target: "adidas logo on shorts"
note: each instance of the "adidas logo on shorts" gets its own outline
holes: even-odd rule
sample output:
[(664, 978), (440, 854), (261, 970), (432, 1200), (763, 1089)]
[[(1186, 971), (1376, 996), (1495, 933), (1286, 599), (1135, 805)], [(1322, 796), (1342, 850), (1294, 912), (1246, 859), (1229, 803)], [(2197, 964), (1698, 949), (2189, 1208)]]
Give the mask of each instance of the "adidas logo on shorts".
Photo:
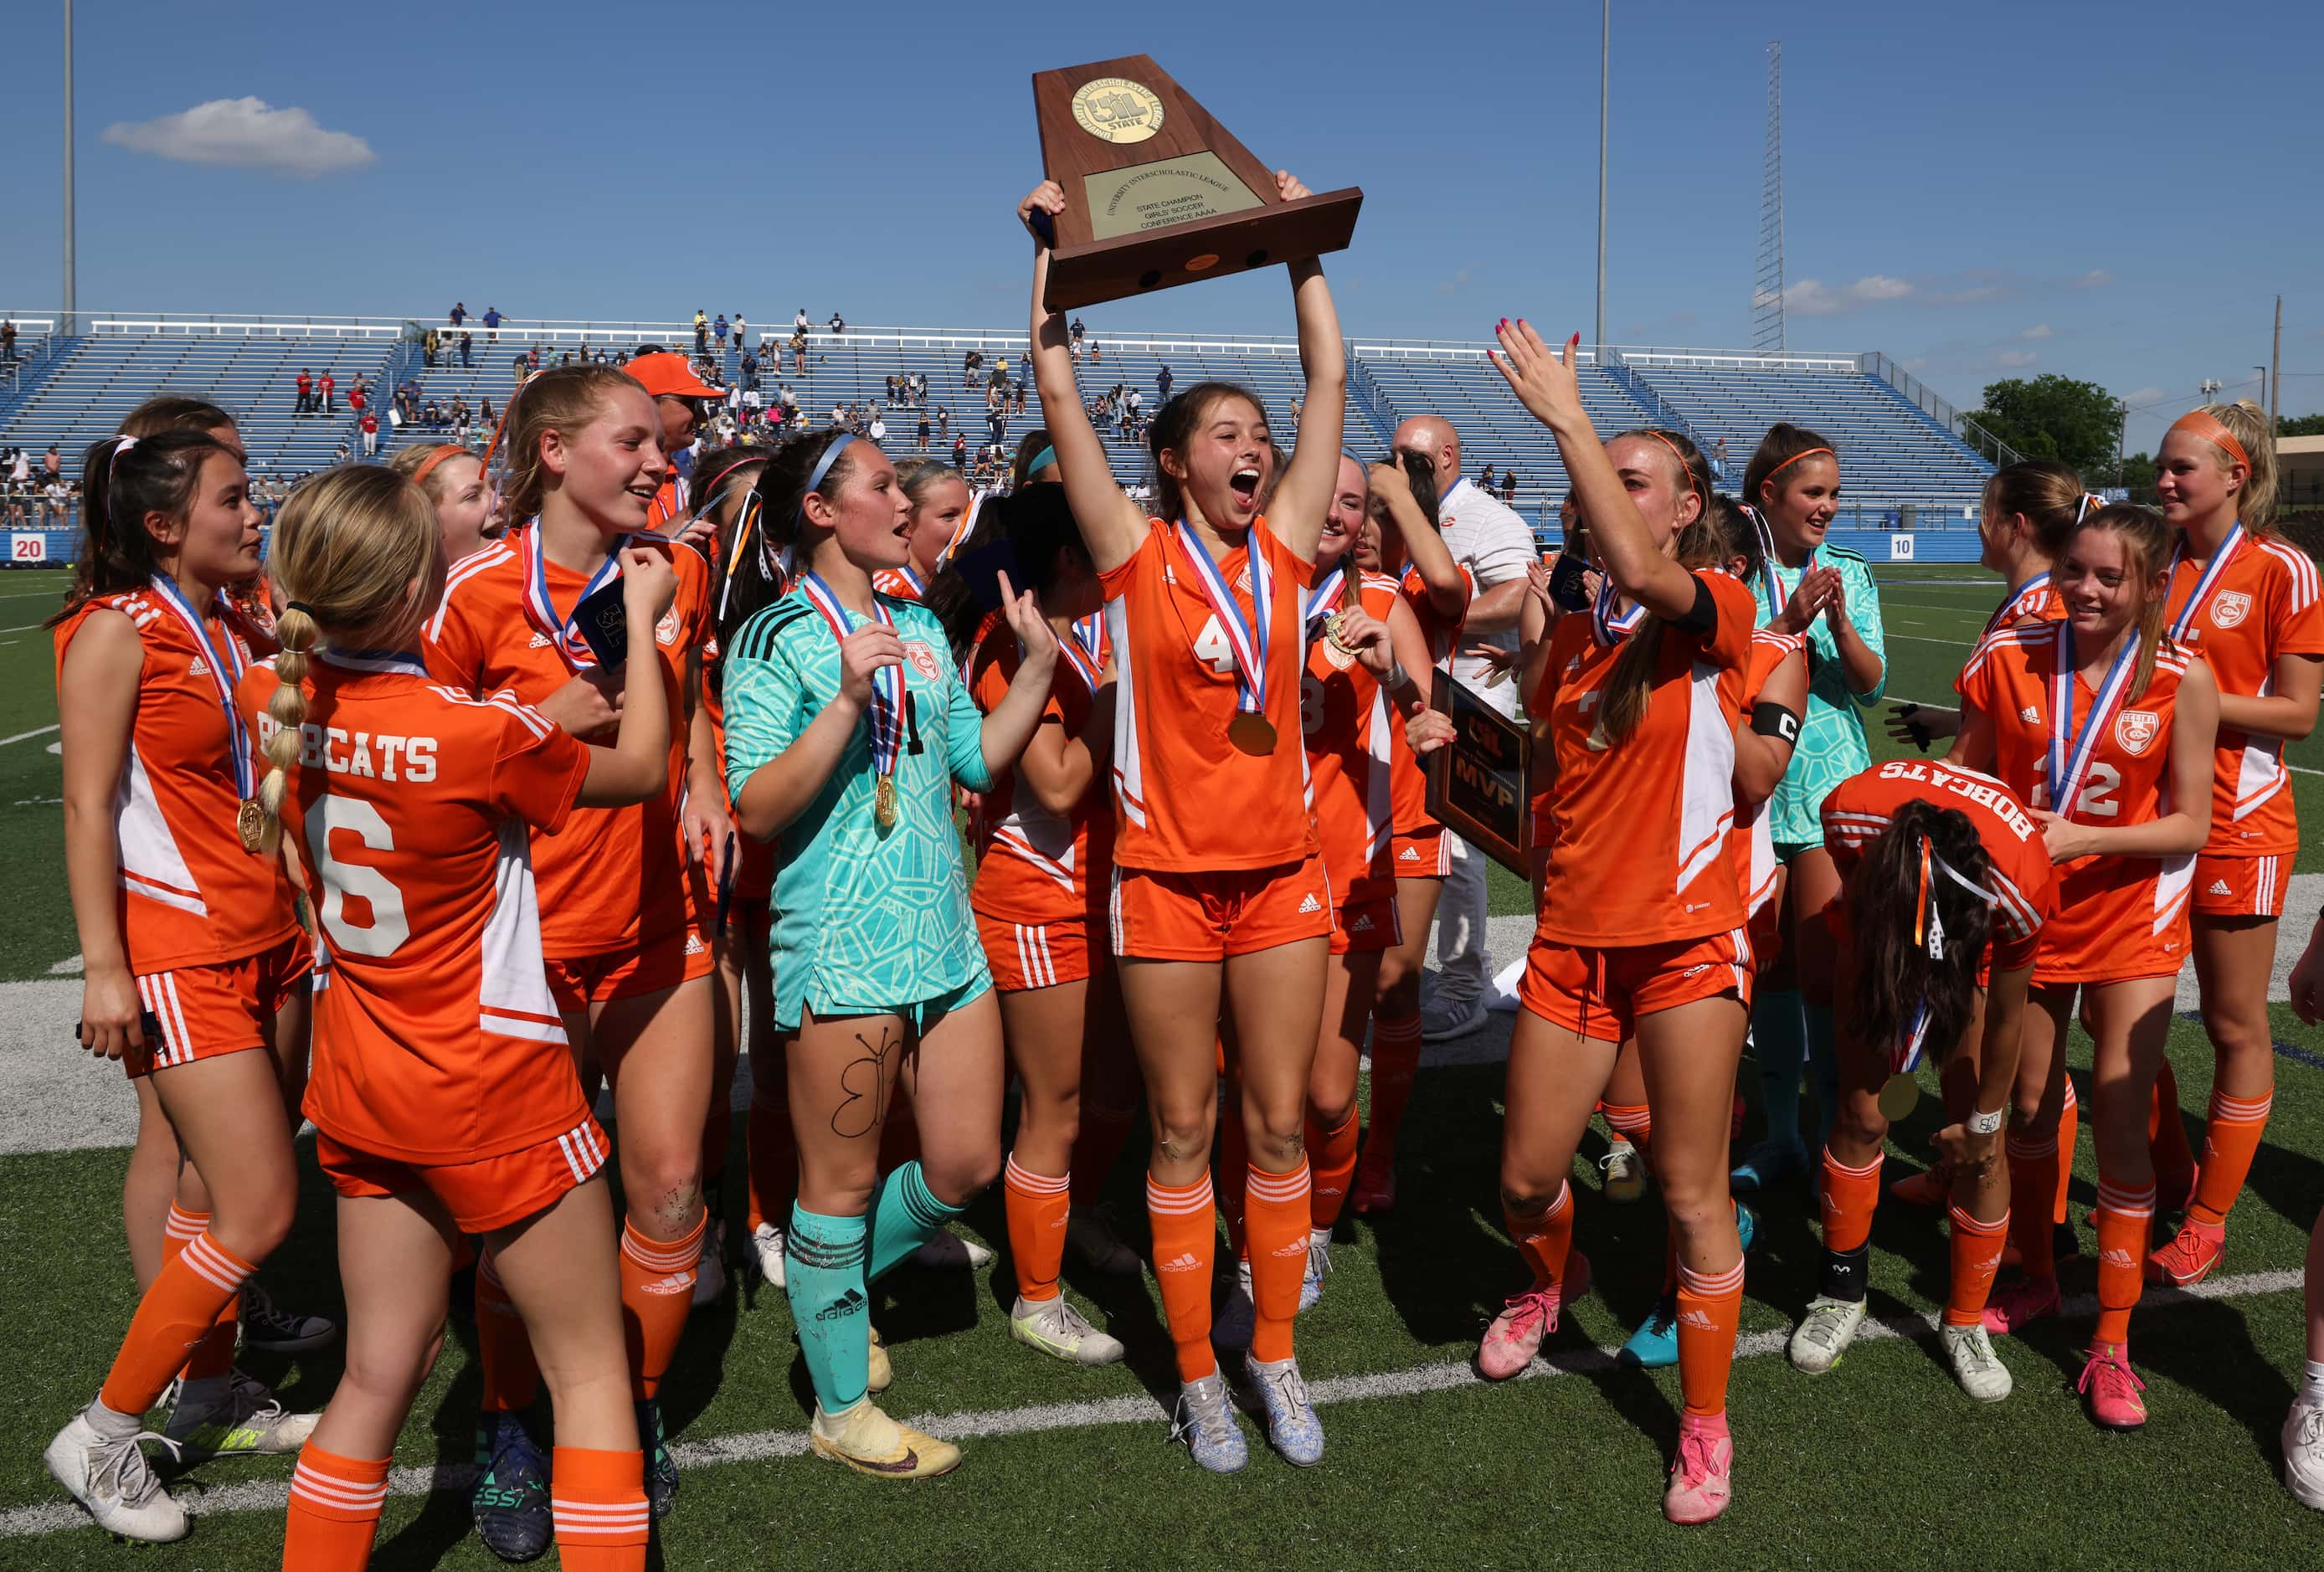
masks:
[(2233, 893), (2230, 887), (2223, 878), (2214, 880), (2213, 884), (2208, 887), (2206, 893), (2212, 896), (2227, 896)]
[(1321, 905), (1312, 892), (1305, 896), (1297, 910), (1302, 915), (1321, 911)]
[(1186, 1272), (1199, 1269), (1203, 1264), (1195, 1255), (1190, 1252), (1167, 1261), (1157, 1263), (1157, 1270), (1165, 1272)]
[(1399, 855), (1399, 860), (1410, 860), (1416, 861), (1420, 860), (1416, 847), (1407, 845)]
[(689, 956), (703, 953), (708, 948), (697, 933), (688, 932), (684, 953)]
[(1372, 931), (1374, 925), (1369, 915), (1358, 916), (1351, 924), (1351, 933), (1367, 933)]

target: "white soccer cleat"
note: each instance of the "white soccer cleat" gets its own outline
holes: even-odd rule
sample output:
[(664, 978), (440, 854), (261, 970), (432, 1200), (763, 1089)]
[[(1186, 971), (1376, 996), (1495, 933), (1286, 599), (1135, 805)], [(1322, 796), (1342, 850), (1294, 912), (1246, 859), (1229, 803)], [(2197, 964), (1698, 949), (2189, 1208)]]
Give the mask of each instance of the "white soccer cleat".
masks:
[(127, 1539), (160, 1543), (182, 1540), (190, 1529), (184, 1507), (164, 1490), (139, 1446), (143, 1434), (134, 1417), (105, 1415), (106, 1429), (90, 1420), (96, 1402), (74, 1416), (48, 1446), (42, 1458), (50, 1473), (106, 1531)]
[(786, 1286), (785, 1265), (786, 1236), (783, 1229), (772, 1223), (761, 1222), (753, 1232), (752, 1244), (761, 1275), (769, 1285), (779, 1291)]
[(1029, 1303), (1020, 1297), (1013, 1307), (1010, 1319), (1011, 1336), (1017, 1340), (1069, 1365), (1100, 1365), (1119, 1362), (1125, 1355), (1123, 1345), (1111, 1336), (1096, 1328), (1059, 1294), (1047, 1301)]
[(1323, 1290), (1323, 1281), (1331, 1269), (1330, 1246), (1333, 1232), (1328, 1228), (1312, 1228), (1307, 1248), (1306, 1261), (1297, 1310), (1303, 1314), (1320, 1302)]
[(1627, 1138), (1618, 1135), (1610, 1141), (1608, 1152), (1600, 1161), (1605, 1175), (1602, 1192), (1607, 1202), (1618, 1204), (1633, 1204), (1644, 1196), (1646, 1186), (1646, 1166), (1636, 1148)]
[(1809, 1305), (1803, 1320), (1789, 1342), (1788, 1355), (1793, 1366), (1812, 1375), (1826, 1373), (1836, 1366), (1867, 1316), (1865, 1301), (1849, 1301), (1819, 1294)]
[(1967, 1394), (1981, 1402), (1998, 1402), (2007, 1398), (2013, 1390), (2013, 1377), (1994, 1352), (1982, 1322), (1967, 1326), (1941, 1325), (1941, 1338), (1954, 1375)]
[(2324, 1398), (2303, 1392), (2297, 1395), (2287, 1415), (2282, 1432), (2285, 1485), (2295, 1498), (2310, 1508), (2324, 1510)]
[(163, 1431), (182, 1461), (192, 1462), (209, 1457), (295, 1453), (303, 1446), (319, 1421), (319, 1413), (294, 1413), (287, 1411), (267, 1386), (237, 1367), (219, 1380), (180, 1384)]

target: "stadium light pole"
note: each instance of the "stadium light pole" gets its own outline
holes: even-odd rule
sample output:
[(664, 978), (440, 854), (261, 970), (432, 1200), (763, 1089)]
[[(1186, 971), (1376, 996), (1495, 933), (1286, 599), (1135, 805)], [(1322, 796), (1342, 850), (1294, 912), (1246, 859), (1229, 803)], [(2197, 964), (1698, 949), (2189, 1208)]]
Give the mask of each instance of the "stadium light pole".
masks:
[(1601, 0), (1601, 58), (1600, 150), (1598, 192), (1597, 277), (1595, 344), (1596, 358), (1602, 364), (1606, 329), (1606, 257), (1609, 113), (1609, 94), (1610, 76), (1610, 0)]
[(70, 336), (75, 331), (76, 293), (74, 133), (73, 0), (64, 0), (62, 109), (63, 124), (62, 201), (62, 336)]

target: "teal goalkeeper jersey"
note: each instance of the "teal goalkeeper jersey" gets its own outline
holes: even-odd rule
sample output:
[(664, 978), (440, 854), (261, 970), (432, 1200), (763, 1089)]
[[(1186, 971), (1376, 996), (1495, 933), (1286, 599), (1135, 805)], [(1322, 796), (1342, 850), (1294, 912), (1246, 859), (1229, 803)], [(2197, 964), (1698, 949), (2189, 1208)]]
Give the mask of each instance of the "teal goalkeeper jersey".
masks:
[[(776, 1023), (797, 1027), (804, 1004), (821, 1016), (897, 1011), (991, 979), (970, 907), (951, 788), (954, 782), (981, 794), (992, 786), (981, 750), (982, 717), (949, 658), (947, 640), (936, 618), (918, 603), (882, 596), (906, 648), (907, 731), (896, 773), (897, 823), (884, 832), (876, 825), (868, 708), (825, 787), (776, 839), (771, 942)], [(723, 659), (727, 780), (737, 796), (755, 770), (780, 755), (837, 694), (841, 670), (838, 644), (828, 624), (797, 588), (743, 624)], [(852, 631), (866, 620), (843, 610)]]
[[(1882, 679), (1868, 694), (1849, 693), (1827, 616), (1818, 616), (1806, 631), (1815, 655), (1808, 703), (1792, 759), (1769, 804), (1771, 837), (1778, 843), (1821, 844), (1823, 835), (1821, 815), (1823, 801), (1838, 785), (1870, 765), (1870, 757), (1860, 709), (1877, 704), (1885, 692), (1887, 671), (1884, 627), (1877, 591), (1867, 560), (1856, 552), (1825, 544), (1810, 559), (1838, 569), (1844, 582), (1848, 617), (1865, 643), (1882, 662)], [(1765, 627), (1795, 588), (1805, 568), (1791, 569), (1771, 558), (1752, 584), (1759, 623)], [(1771, 571), (1780, 584), (1780, 599), (1769, 606), (1767, 575)]]

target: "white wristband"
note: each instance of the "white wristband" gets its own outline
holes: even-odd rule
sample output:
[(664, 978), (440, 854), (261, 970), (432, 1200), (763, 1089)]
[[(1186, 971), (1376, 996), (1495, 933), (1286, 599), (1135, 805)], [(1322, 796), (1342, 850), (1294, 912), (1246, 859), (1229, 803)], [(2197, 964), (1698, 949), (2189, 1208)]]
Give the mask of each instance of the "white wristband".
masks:
[(1987, 1135), (1998, 1132), (2005, 1123), (2006, 1109), (1997, 1109), (1990, 1112), (1974, 1109), (1966, 1121), (1969, 1132), (1980, 1135)]

